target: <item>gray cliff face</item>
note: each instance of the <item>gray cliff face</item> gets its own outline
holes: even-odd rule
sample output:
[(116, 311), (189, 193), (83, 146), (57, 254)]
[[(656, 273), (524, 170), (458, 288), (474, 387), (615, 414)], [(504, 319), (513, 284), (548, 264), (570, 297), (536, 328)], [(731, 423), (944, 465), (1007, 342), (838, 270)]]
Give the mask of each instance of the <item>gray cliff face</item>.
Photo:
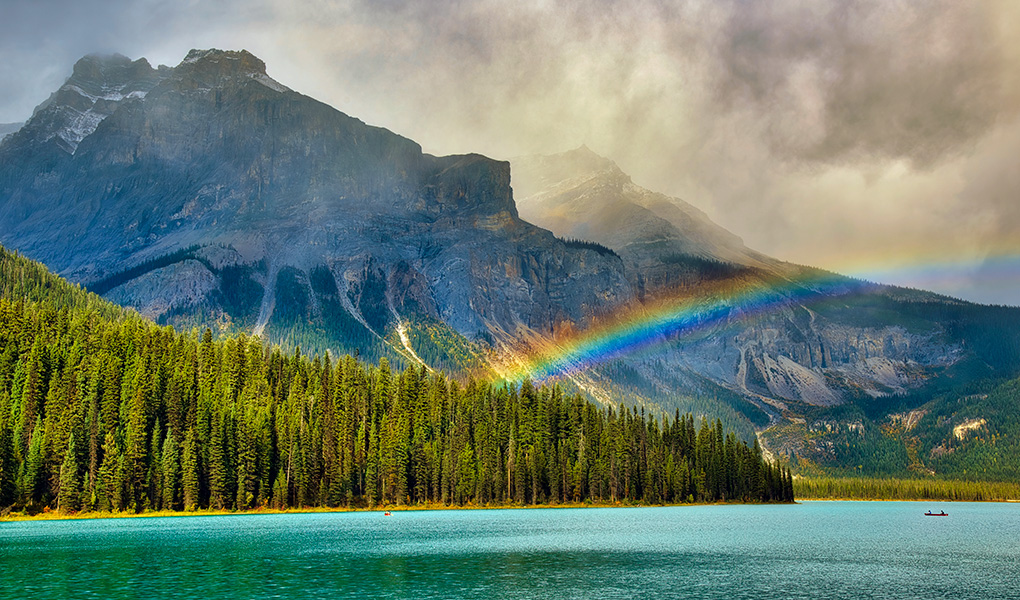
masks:
[(43, 262), (61, 274), (158, 319), (187, 323), (212, 321), (282, 340), (297, 328), (314, 330), (319, 349), (351, 350), (351, 328), (366, 341), (384, 335), (398, 317), (416, 315), (440, 319), (468, 338), (525, 328), (548, 332), (565, 322), (579, 322), (632, 297), (621, 261), (592, 251), (568, 248), (551, 234), (519, 219), (511, 193), (509, 164), (474, 155), (438, 157), (423, 154), (418, 143), (360, 121), (271, 80), (261, 60), (246, 52), (192, 51), (178, 67), (153, 69), (142, 59), (85, 57), (66, 84), (39, 108), (31, 120), (0, 147), (0, 242)]
[(903, 393), (923, 385), (939, 370), (960, 360), (963, 351), (959, 345), (948, 340), (937, 325), (926, 332), (911, 332), (900, 326), (864, 327), (835, 322), (808, 308), (800, 306), (759, 319), (750, 324), (737, 324), (712, 336), (706, 336), (674, 349), (673, 362), (695, 372), (701, 373), (726, 388), (770, 405), (780, 412), (785, 411), (789, 402), (818, 406), (837, 405), (852, 399), (880, 398)]

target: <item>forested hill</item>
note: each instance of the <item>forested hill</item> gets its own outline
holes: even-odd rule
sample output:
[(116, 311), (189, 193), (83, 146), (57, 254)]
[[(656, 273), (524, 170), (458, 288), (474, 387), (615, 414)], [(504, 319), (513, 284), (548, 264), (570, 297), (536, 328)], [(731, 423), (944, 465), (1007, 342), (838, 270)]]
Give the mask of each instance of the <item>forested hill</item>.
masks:
[(720, 426), (680, 415), (663, 423), (632, 410), (603, 409), (554, 388), (495, 386), (473, 381), (463, 385), (417, 367), (394, 373), (384, 359), (378, 366), (364, 366), (348, 356), (336, 361), (266, 349), (258, 338), (213, 339), (210, 332), (183, 334), (156, 325), (66, 283), (36, 263), (0, 250), (0, 508), (36, 511), (49, 507), (66, 511), (276, 507), (343, 506), (432, 503), (517, 504), (575, 502), (792, 501), (790, 472), (765, 461), (756, 443), (752, 449)]

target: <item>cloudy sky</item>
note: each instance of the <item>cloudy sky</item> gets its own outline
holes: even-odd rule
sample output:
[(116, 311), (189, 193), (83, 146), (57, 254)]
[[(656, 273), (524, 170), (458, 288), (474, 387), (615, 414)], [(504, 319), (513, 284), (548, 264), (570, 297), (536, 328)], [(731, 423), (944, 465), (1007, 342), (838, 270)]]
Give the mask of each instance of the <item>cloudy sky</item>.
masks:
[(270, 0), (4, 0), (0, 33), (0, 123), (20, 121), (70, 74), (74, 60), (89, 52), (114, 52), (175, 66), (192, 47), (246, 48), (264, 60), (274, 79), (364, 120), (410, 137), (434, 154), (477, 152), (505, 159), (523, 154), (560, 152), (584, 144), (617, 162), (640, 185), (686, 199), (743, 238), (748, 245), (780, 258), (987, 302), (1020, 304), (1020, 2), (1012, 0), (527, 0), (520, 1)]

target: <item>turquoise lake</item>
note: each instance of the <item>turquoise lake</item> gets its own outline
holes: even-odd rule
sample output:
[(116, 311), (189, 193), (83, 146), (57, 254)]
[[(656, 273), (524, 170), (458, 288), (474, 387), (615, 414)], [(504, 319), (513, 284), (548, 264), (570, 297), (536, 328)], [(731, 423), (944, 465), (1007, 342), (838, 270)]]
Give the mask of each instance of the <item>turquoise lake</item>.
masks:
[[(0, 523), (0, 598), (482, 598), (486, 599), (711, 598), (914, 598), (995, 599), (1020, 598), (1020, 505), (985, 503), (807, 502), (798, 505), (438, 511), (380, 512), (121, 519)], [(923, 517), (926, 509), (946, 509), (948, 518)]]

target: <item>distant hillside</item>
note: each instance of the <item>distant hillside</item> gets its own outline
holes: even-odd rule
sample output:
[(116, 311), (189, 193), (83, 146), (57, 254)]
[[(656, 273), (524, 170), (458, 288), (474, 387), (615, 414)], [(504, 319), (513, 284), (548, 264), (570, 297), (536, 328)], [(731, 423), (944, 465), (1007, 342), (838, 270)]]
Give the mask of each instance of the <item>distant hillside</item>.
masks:
[(952, 385), (948, 380), (944, 388), (931, 394), (903, 396), (881, 407), (854, 404), (806, 413), (805, 418), (773, 428), (764, 434), (769, 446), (792, 458), (794, 471), (808, 475), (901, 477), (1013, 482), (1020, 480), (1020, 378), (997, 383), (990, 379), (978, 385)]
[[(1011, 423), (1020, 410), (1000, 401), (993, 410), (984, 396), (1020, 374), (1020, 309), (981, 306), (930, 293), (845, 279), (843, 291), (830, 297), (806, 296), (751, 319), (734, 319), (705, 333), (664, 346), (657, 352), (624, 358), (596, 368), (592, 376), (617, 394), (666, 402), (660, 390), (686, 390), (688, 396), (673, 401), (689, 405), (697, 397), (698, 409), (753, 422), (769, 450), (799, 458), (794, 469), (812, 474), (969, 477), (999, 479), (1013, 477), (1019, 453), (1010, 440), (1018, 439)], [(613, 162), (583, 147), (563, 154), (514, 158), (512, 182), (521, 215), (561, 236), (583, 238), (606, 246), (621, 255), (639, 297), (658, 299), (714, 281), (780, 281), (804, 291), (822, 272), (777, 261), (750, 250), (689, 203), (638, 187)], [(982, 441), (984, 433), (997, 437), (991, 446)]]

